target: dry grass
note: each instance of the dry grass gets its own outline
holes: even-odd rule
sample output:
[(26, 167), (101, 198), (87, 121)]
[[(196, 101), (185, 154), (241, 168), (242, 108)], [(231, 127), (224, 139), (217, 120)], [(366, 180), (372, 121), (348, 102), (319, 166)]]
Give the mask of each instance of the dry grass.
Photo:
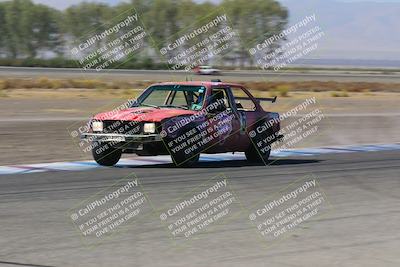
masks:
[(4, 81), (0, 80), (0, 90), (6, 89), (6, 87), (4, 86), (6, 86)]
[(7, 95), (5, 91), (5, 82), (0, 80), (0, 97), (6, 97)]
[(276, 87), (276, 91), (277, 91), (279, 96), (284, 97), (288, 97), (289, 95), (290, 86), (286, 85), (282, 84), (284, 85), (279, 85)]
[(49, 79), (46, 77), (41, 77), (36, 79), (8, 79), (0, 80), (0, 88), (5, 89), (63, 89), (67, 88), (86, 89), (96, 89), (100, 90), (111, 89), (119, 89), (136, 88), (145, 87), (151, 84), (151, 82), (142, 82), (140, 81), (136, 82), (114, 81), (106, 81), (90, 79), (85, 79), (81, 80), (75, 79)]
[[(400, 92), (400, 83), (378, 83), (356, 82), (337, 82), (331, 81), (327, 82), (313, 81), (307, 81), (303, 82), (243, 82), (242, 84), (251, 91), (255, 95), (267, 95), (285, 97), (293, 96), (294, 92), (325, 92), (332, 97), (350, 97), (349, 92), (353, 92), (362, 93), (366, 95), (370, 95), (374, 92)], [(114, 80), (110, 81), (106, 80), (85, 79), (81, 80), (77, 79), (50, 79), (46, 77), (42, 77), (35, 79), (6, 79), (0, 80), (0, 97), (7, 96), (6, 91), (14, 89), (42, 89), (46, 90), (63, 89), (68, 89), (72, 88), (79, 89), (92, 89), (97, 93), (102, 94), (107, 92), (112, 94), (115, 92), (108, 89), (120, 89), (124, 95), (128, 96), (132, 94), (131, 88), (145, 88), (155, 82), (151, 81), (134, 81), (130, 82)]]
[(8, 87), (7, 81), (5, 80), (0, 80), (0, 90), (7, 89)]
[(327, 82), (315, 81), (307, 81), (303, 82), (247, 82), (243, 83), (246, 87), (252, 90), (271, 91), (280, 91), (276, 89), (280, 87), (286, 87), (288, 91), (308, 91), (317, 92), (336, 91), (359, 92), (400, 92), (400, 83), (378, 83), (356, 82), (335, 82), (331, 81)]
[(349, 97), (349, 96), (348, 92), (344, 90), (344, 91), (339, 92), (335, 91), (336, 92), (331, 92), (331, 96), (334, 97)]

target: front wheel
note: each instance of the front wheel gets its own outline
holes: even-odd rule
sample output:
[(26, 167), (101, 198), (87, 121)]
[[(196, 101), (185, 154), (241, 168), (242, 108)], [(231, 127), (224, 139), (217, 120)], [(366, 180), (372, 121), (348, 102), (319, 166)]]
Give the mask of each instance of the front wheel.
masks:
[(264, 162), (268, 161), (270, 155), (271, 149), (268, 150), (263, 153), (262, 153), (258, 151), (257, 150), (254, 145), (251, 144), (247, 150), (245, 152), (246, 159), (250, 162), (254, 162), (258, 163), (260, 162)]
[(113, 166), (120, 160), (122, 153), (121, 149), (114, 148), (110, 146), (110, 144), (98, 142), (93, 142), (93, 146), (92, 153), (94, 159), (99, 165), (106, 166)]

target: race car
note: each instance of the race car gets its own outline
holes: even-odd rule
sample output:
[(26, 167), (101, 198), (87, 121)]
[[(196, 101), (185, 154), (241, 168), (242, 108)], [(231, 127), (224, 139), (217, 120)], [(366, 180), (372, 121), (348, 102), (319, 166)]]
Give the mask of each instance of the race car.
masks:
[(193, 69), (194, 73), (198, 74), (199, 75), (220, 75), (221, 73), (222, 72), (218, 69), (213, 68), (210, 66), (198, 66)]
[(255, 162), (266, 161), (270, 154), (270, 146), (260, 152), (254, 144), (267, 139), (270, 145), (283, 137), (279, 133), (280, 128), (279, 113), (265, 111), (260, 104), (261, 100), (275, 102), (277, 98), (270, 98), (256, 99), (246, 88), (239, 84), (221, 82), (219, 79), (211, 81), (170, 82), (153, 84), (146, 89), (135, 101), (131, 101), (128, 107), (97, 114), (88, 122), (89, 130), (81, 135), (82, 139), (92, 142), (92, 155), (97, 163), (104, 166), (111, 166), (116, 164), (124, 153), (134, 153), (140, 156), (170, 155), (177, 166), (191, 166), (198, 161), (201, 153), (213, 154), (231, 152), (244, 152), (248, 161)]

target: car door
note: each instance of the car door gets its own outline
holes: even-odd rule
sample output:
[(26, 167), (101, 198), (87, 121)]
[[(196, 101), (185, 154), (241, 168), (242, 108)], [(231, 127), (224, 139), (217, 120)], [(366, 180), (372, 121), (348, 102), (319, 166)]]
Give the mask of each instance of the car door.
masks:
[(240, 129), (239, 133), (240, 151), (245, 151), (248, 147), (250, 145), (250, 141), (249, 137), (247, 133), (248, 127), (252, 127), (255, 123), (261, 119), (264, 114), (261, 114), (259, 110), (257, 110), (257, 104), (254, 98), (250, 96), (248, 91), (246, 91), (243, 87), (239, 86), (233, 86), (229, 88), (234, 100), (234, 105), (239, 115), (240, 121)]
[(242, 132), (245, 134), (245, 126), (243, 129), (243, 123), (244, 119), (242, 114), (238, 113), (236, 109), (230, 88), (227, 86), (217, 86), (212, 88), (210, 97), (209, 98), (209, 105), (216, 102), (216, 98), (215, 96), (219, 95), (217, 98), (219, 102), (223, 99), (225, 107), (218, 109), (214, 111), (210, 112), (209, 116), (210, 124), (213, 129), (218, 129), (219, 133), (212, 141), (212, 147), (207, 151), (212, 152), (224, 152), (237, 151), (240, 146), (240, 143)]

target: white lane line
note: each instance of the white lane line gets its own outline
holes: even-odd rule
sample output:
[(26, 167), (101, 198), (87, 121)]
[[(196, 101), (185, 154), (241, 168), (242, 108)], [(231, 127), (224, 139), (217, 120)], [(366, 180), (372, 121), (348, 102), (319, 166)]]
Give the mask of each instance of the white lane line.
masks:
[(23, 169), (17, 167), (1, 166), (0, 169), (0, 175), (9, 174), (18, 174), (24, 172), (24, 170), (21, 170)]
[[(359, 145), (337, 146), (309, 148), (295, 149), (290, 149), (278, 151), (272, 151), (270, 156), (280, 158), (294, 156), (315, 156), (323, 154), (348, 153), (377, 151), (400, 150), (400, 143), (396, 143), (392, 144), (377, 144)], [(21, 165), (9, 166), (0, 166), (0, 175), (13, 174), (20, 174), (55, 171), (81, 171), (99, 168), (103, 168), (93, 161), (78, 161), (74, 162), (63, 162), (45, 163)], [(120, 160), (116, 167), (123, 168), (141, 166), (173, 163), (169, 156), (155, 156), (153, 157), (145, 157), (125, 158)], [(244, 153), (224, 153), (211, 155), (212, 154), (201, 155), (200, 161), (205, 162), (237, 160), (245, 160), (245, 156)]]

